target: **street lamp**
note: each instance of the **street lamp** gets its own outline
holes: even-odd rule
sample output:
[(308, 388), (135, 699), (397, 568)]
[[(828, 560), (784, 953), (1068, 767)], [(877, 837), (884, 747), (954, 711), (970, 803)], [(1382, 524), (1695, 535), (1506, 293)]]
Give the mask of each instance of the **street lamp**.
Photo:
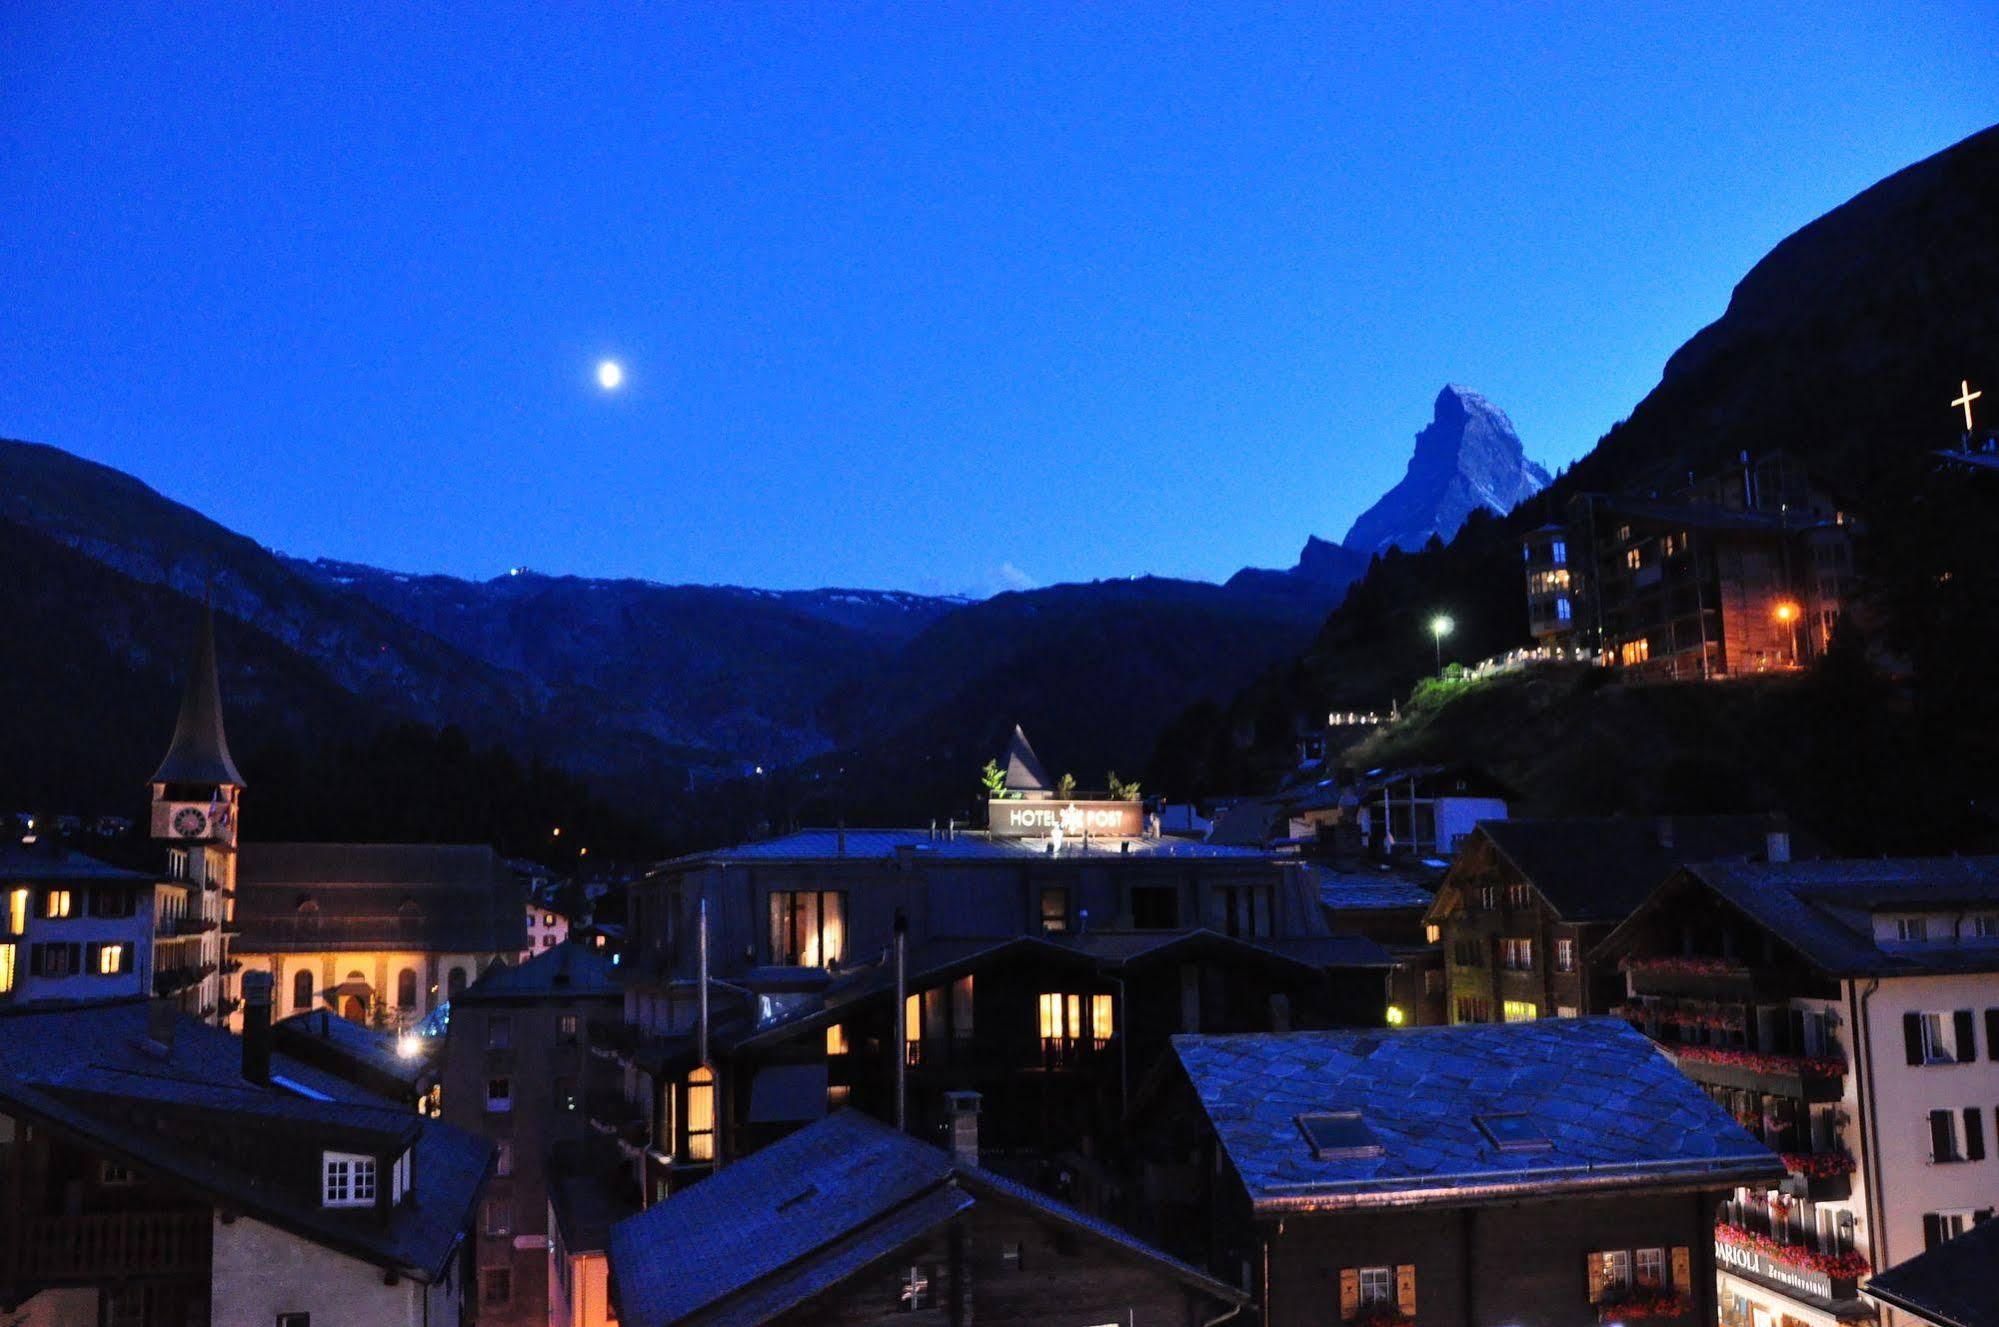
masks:
[(1450, 634), (1454, 626), (1452, 619), (1447, 615), (1440, 614), (1432, 618), (1429, 625), (1435, 647), (1437, 673), (1441, 678), (1441, 640)]
[(1792, 664), (1795, 668), (1799, 663), (1799, 645), (1796, 624), (1801, 615), (1800, 607), (1796, 602), (1788, 599), (1779, 602), (1776, 606), (1774, 612), (1775, 619), (1789, 629)]

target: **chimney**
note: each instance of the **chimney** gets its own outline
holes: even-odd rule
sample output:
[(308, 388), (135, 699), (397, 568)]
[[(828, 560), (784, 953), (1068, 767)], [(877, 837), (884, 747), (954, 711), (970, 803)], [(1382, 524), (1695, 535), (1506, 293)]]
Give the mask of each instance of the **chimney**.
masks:
[(1671, 816), (1661, 816), (1657, 818), (1656, 827), (1657, 840), (1660, 848), (1669, 851), (1673, 849), (1675, 837), (1674, 824)]
[(157, 998), (148, 1002), (146, 1042), (141, 1048), (161, 1058), (170, 1053), (174, 1043), (178, 1010), (171, 999)]
[(950, 1149), (956, 1162), (965, 1166), (977, 1166), (979, 1162), (979, 1115), (981, 1107), (981, 1095), (976, 1090), (946, 1091), (945, 1098), (950, 1140)]
[(272, 996), (272, 975), (267, 971), (250, 970), (245, 972), (241, 980), (244, 1015), (242, 1039), (242, 1076), (253, 1084), (269, 1084), (272, 1043), (271, 1008)]
[(1791, 859), (1791, 850), (1790, 837), (1787, 831), (1771, 830), (1766, 833), (1766, 845), (1765, 860), (1771, 863), (1788, 863)]

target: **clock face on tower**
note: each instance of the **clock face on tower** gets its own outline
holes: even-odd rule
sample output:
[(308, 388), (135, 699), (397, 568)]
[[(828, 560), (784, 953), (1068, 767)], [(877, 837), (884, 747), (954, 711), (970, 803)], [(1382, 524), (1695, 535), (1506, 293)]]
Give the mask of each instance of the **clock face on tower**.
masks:
[(193, 838), (202, 835), (208, 827), (208, 816), (196, 807), (183, 807), (175, 813), (172, 819), (172, 827), (175, 833), (184, 838)]

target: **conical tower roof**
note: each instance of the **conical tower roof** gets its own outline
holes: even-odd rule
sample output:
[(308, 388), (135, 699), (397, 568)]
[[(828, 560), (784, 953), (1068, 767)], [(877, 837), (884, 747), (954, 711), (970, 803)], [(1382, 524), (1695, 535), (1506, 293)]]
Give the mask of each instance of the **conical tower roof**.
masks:
[(1053, 786), (1045, 770), (1020, 726), (1016, 725), (1010, 738), (1004, 764), (1006, 786), (1009, 791), (1022, 794), (1051, 792)]
[(243, 780), (232, 759), (224, 731), (214, 639), (212, 608), (205, 607), (170, 749), (152, 782), (243, 785)]

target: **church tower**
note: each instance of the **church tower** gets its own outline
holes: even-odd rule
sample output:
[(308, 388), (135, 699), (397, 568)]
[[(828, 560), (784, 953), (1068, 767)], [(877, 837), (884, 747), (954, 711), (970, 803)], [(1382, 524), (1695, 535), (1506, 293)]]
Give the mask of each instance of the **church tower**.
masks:
[(155, 948), (155, 990), (176, 996), (186, 1012), (225, 1026), (235, 1026), (239, 1004), (235, 989), (235, 963), (229, 952), (233, 930), (239, 802), (244, 783), (229, 751), (223, 723), (211, 608), (204, 609), (171, 746), (151, 782), (150, 837), (169, 843), (169, 875), (187, 891), (184, 916), (161, 916)]

